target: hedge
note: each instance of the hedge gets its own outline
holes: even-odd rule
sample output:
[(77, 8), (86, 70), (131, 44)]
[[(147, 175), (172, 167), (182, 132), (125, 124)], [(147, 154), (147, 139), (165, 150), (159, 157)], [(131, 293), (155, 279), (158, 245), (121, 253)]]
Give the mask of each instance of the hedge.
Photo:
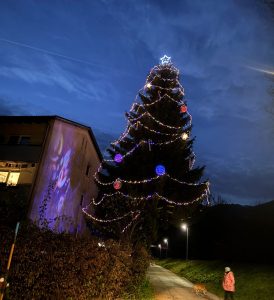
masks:
[[(125, 291), (127, 287), (133, 284), (137, 284), (143, 279), (148, 266), (149, 258), (145, 249), (141, 247), (135, 247), (133, 252), (131, 245), (124, 243), (119, 243), (113, 240), (101, 241), (94, 237), (90, 238), (79, 238), (66, 234), (57, 234), (50, 231), (42, 230), (28, 223), (24, 223), (20, 228), (18, 235), (8, 280), (10, 286), (7, 294), (6, 299), (79, 299), (118, 299), (121, 294)], [(14, 234), (13, 230), (7, 227), (0, 226), (0, 272), (5, 270), (7, 263), (8, 257)]]

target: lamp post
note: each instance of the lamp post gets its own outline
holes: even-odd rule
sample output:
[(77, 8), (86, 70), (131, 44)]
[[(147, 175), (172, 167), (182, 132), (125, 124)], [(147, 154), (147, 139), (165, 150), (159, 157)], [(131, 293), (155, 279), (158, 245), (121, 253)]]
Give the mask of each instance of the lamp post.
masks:
[(186, 243), (186, 260), (188, 260), (188, 246), (189, 248), (188, 244), (188, 240), (189, 230), (188, 224), (184, 223), (181, 225), (182, 230), (186, 231), (186, 238), (187, 236)]
[(162, 249), (161, 244), (158, 244), (158, 246), (160, 253), (160, 259), (161, 257), (161, 247)]
[(166, 245), (166, 257), (167, 259), (168, 245), (168, 239), (166, 238), (163, 240)]

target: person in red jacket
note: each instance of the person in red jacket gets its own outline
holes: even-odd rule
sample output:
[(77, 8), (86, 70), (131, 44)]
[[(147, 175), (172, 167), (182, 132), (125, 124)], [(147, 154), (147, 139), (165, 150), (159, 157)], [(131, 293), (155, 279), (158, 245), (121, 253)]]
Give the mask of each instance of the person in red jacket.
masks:
[(234, 299), (235, 285), (235, 280), (234, 275), (230, 268), (231, 267), (225, 267), (225, 271), (222, 285), (225, 293), (224, 295), (224, 299), (226, 300), (230, 299), (232, 300)]

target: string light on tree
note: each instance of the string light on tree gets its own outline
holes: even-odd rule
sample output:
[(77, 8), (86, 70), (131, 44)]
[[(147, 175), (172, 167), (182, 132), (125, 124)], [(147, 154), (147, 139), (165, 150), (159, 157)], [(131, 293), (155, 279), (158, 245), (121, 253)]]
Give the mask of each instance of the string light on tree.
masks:
[(152, 84), (151, 83), (147, 83), (146, 86), (146, 88), (150, 89), (152, 86)]
[[(119, 177), (119, 181), (129, 184), (137, 185), (139, 184), (150, 183), (159, 179), (160, 179), (161, 175), (157, 175), (157, 176), (152, 177), (141, 180), (132, 180), (120, 179)], [(173, 177), (167, 173), (165, 171), (165, 176), (169, 178), (171, 180), (180, 184), (187, 186), (198, 186), (202, 184), (198, 183), (194, 183), (182, 181)], [(95, 175), (95, 181), (101, 185), (107, 186), (112, 185), (114, 184), (116, 180), (115, 181), (105, 182), (100, 181)], [(156, 173), (156, 169), (155, 167), (155, 171)]]
[(181, 136), (184, 141), (186, 141), (188, 138), (189, 136), (185, 131)]
[(153, 198), (158, 198), (165, 201), (169, 203), (176, 204), (179, 206), (186, 206), (198, 201), (202, 198), (209, 193), (209, 184), (207, 184), (207, 189), (205, 190), (205, 194), (203, 194), (198, 197), (193, 199), (189, 202), (185, 201), (186, 202), (177, 203), (168, 198), (161, 195), (157, 193), (146, 195), (148, 196), (135, 197), (125, 194), (119, 191), (116, 192), (111, 194), (105, 194), (102, 199), (98, 202), (95, 201), (93, 197), (92, 202), (95, 205), (97, 205), (101, 203), (104, 200), (109, 197), (112, 197), (116, 195), (122, 197), (129, 199), (143, 201), (143, 200), (147, 201)]

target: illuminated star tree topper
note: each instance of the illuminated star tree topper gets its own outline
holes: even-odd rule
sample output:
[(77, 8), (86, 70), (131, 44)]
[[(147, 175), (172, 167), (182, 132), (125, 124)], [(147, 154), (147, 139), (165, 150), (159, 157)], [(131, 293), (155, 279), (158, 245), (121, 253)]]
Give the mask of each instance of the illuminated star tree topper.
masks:
[(161, 58), (160, 58), (162, 66), (164, 64), (170, 64), (171, 62), (171, 57), (169, 57), (166, 55), (165, 55)]

